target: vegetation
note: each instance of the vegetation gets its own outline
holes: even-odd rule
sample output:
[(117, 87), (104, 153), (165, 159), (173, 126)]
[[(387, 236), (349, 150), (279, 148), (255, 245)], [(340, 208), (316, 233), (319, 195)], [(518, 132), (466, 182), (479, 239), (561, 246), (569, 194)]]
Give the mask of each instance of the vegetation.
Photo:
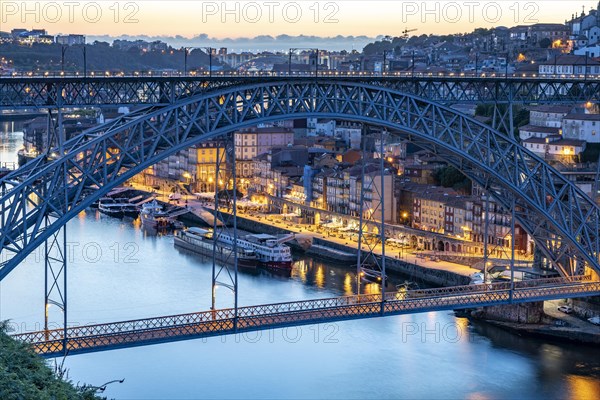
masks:
[(540, 48), (546, 49), (551, 47), (552, 43), (551, 39), (547, 38), (544, 38), (540, 40), (539, 43)]
[(448, 166), (435, 170), (433, 177), (436, 181), (438, 185), (445, 187), (451, 187), (458, 192), (466, 194), (471, 194), (471, 181), (461, 172), (453, 166)]
[(598, 161), (600, 156), (600, 144), (598, 143), (587, 143), (586, 148), (581, 154), (580, 158), (581, 162), (587, 163), (586, 162), (594, 163)]
[(76, 387), (70, 382), (63, 379), (66, 374), (62, 368), (55, 368), (54, 372), (45, 362), (26, 345), (15, 341), (6, 334), (7, 328), (6, 322), (0, 322), (0, 398), (4, 400), (64, 400), (77, 400), (100, 399), (95, 394), (95, 388), (87, 387)]
[[(513, 106), (513, 124), (514, 130), (513, 134), (514, 138), (518, 140), (519, 138), (518, 128), (523, 126), (529, 124), (530, 118), (528, 110), (522, 107), (518, 106)], [(478, 116), (493, 118), (494, 112), (494, 105), (490, 104), (480, 104), (476, 107), (475, 114)], [(498, 105), (500, 115), (504, 114), (506, 110), (506, 105)], [(508, 132), (503, 125), (498, 127), (499, 131), (506, 134)]]
[[(110, 46), (107, 42), (94, 42), (94, 45), (86, 45), (86, 66), (88, 71), (108, 71), (112, 72), (131, 71), (166, 70), (183, 70), (185, 57), (183, 49), (168, 48), (167, 50), (145, 52), (135, 48), (124, 50)], [(16, 70), (42, 72), (60, 72), (62, 67), (61, 44), (34, 44), (30, 46), (11, 44), (1, 44), (0, 49), (0, 54), (7, 59), (12, 60)], [(68, 46), (65, 51), (64, 68), (65, 72), (84, 72), (83, 46)], [(209, 63), (209, 56), (199, 49), (194, 49), (188, 54), (187, 65), (188, 70), (207, 68)], [(216, 59), (212, 59), (214, 66), (220, 65)]]

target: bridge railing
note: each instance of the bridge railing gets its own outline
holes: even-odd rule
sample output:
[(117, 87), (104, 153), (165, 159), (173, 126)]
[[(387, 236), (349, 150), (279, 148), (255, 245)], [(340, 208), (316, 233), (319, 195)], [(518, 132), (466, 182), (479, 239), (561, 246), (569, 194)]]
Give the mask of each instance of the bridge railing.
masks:
[[(207, 311), (154, 318), (140, 319), (120, 322), (71, 327), (67, 328), (67, 334), (68, 338), (95, 337), (118, 334), (128, 332), (140, 332), (175, 327), (189, 326), (221, 322), (227, 320), (233, 321), (236, 315), (235, 310), (231, 308), (211, 311)], [(256, 318), (340, 308), (355, 306), (363, 306), (367, 304), (381, 302), (381, 294), (366, 294), (320, 299), (297, 301), (240, 307), (237, 313), (237, 318)], [(386, 302), (396, 303), (404, 301), (408, 303), (416, 301), (431, 301), (441, 304), (454, 298), (461, 296), (468, 298), (479, 295), (497, 293), (507, 293), (511, 287), (511, 282), (500, 282), (496, 283), (413, 290), (400, 290), (396, 292), (388, 292), (385, 297)], [(519, 297), (532, 297), (530, 290), (535, 289), (545, 289), (549, 291), (554, 291), (558, 288), (563, 292), (572, 288), (574, 284), (588, 283), (592, 281), (591, 276), (582, 276), (551, 278), (534, 280), (518, 281), (514, 283), (515, 292), (523, 291), (525, 295)], [(64, 329), (54, 329), (45, 331), (17, 334), (12, 337), (28, 343), (38, 343), (64, 340)], [(217, 328), (222, 329), (221, 324)]]
[[(301, 72), (289, 72), (285, 71), (277, 72), (269, 71), (243, 72), (231, 71), (223, 72), (193, 71), (186, 73), (179, 71), (167, 71), (156, 70), (152, 71), (88, 71), (85, 75), (81, 72), (62, 71), (22, 71), (2, 74), (0, 77), (12, 78), (156, 78), (160, 77), (171, 78), (225, 78), (246, 77), (250, 78), (259, 77), (315, 77), (315, 71)], [(324, 70), (316, 72), (318, 77), (357, 77), (422, 78), (458, 78), (539, 79), (554, 79), (599, 80), (600, 76), (596, 74), (552, 74), (526, 73), (484, 72), (480, 73), (470, 72), (419, 72), (403, 71), (383, 72), (361, 71), (328, 71)]]

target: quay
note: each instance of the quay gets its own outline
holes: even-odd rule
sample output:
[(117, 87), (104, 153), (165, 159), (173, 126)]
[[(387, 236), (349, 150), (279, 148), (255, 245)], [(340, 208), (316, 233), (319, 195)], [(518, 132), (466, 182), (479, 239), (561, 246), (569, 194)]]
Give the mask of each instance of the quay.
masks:
[[(436, 261), (422, 257), (417, 253), (410, 252), (406, 249), (400, 250), (396, 249), (392, 250), (386, 245), (386, 266), (388, 272), (401, 274), (409, 277), (414, 280), (437, 286), (456, 286), (469, 284), (471, 275), (482, 271), (472, 267), (442, 260)], [(336, 252), (340, 252), (340, 256), (343, 255), (342, 262), (347, 264), (351, 256), (357, 257), (357, 244), (347, 239), (331, 236), (311, 230), (312, 225), (300, 224), (294, 224), (278, 219), (276, 214), (243, 213), (238, 210), (237, 215), (237, 224), (239, 229), (275, 235), (288, 233), (310, 235), (313, 239), (313, 246), (330, 249), (330, 253), (324, 258), (335, 262)], [(201, 215), (206, 214), (206, 210), (212, 211), (213, 205), (187, 195), (183, 202), (192, 215)], [(138, 183), (133, 183), (133, 188), (147, 191), (152, 189)], [(157, 192), (158, 198), (168, 202), (168, 192)], [(381, 255), (381, 249), (379, 245), (375, 250), (376, 254)], [(319, 251), (309, 249), (307, 253), (313, 255)], [(356, 266), (356, 258), (352, 264)], [(362, 250), (367, 250), (365, 245)]]

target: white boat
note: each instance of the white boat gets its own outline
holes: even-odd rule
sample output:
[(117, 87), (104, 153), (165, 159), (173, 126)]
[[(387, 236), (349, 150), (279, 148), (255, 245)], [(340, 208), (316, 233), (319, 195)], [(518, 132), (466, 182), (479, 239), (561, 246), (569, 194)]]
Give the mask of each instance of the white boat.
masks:
[[(266, 234), (249, 234), (244, 232), (238, 231), (237, 244), (238, 248), (251, 250), (256, 254), (261, 265), (269, 269), (277, 271), (291, 271), (293, 262), (290, 247), (282, 243), (293, 239), (295, 235), (288, 235), (282, 238), (278, 238), (274, 236)], [(235, 242), (232, 234), (224, 230), (220, 230), (215, 233), (216, 240), (231, 246)]]
[(115, 199), (107, 197), (100, 199), (98, 204), (98, 208), (101, 213), (114, 217), (118, 218), (122, 218), (126, 216), (136, 218), (139, 213), (138, 207), (134, 204), (130, 203), (128, 199), (124, 198), (119, 198)]
[(175, 227), (176, 219), (165, 212), (162, 206), (154, 199), (153, 201), (143, 204), (140, 213), (141, 223), (146, 227), (155, 229)]
[[(204, 229), (191, 227), (185, 230), (177, 231), (174, 236), (174, 245), (199, 254), (209, 257), (215, 256), (215, 260), (232, 264), (235, 261), (232, 253), (232, 248), (218, 242), (216, 248), (213, 250), (213, 237), (212, 232)], [(257, 255), (253, 251), (248, 249), (238, 248), (237, 264), (239, 268), (256, 269), (259, 263)]]

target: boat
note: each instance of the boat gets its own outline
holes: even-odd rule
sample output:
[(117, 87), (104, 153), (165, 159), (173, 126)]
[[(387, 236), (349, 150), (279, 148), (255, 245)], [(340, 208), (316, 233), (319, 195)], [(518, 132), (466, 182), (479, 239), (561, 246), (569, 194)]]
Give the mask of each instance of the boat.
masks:
[(170, 228), (174, 228), (178, 227), (176, 219), (163, 210), (163, 205), (162, 207), (155, 198), (153, 201), (143, 204), (140, 213), (140, 217), (142, 225), (149, 228), (157, 229)]
[[(213, 250), (214, 245), (212, 231), (205, 230), (200, 228), (192, 227), (175, 232), (174, 239), (174, 245), (181, 248), (209, 257), (214, 257), (218, 261), (233, 264), (235, 260), (232, 253), (232, 248), (221, 243), (217, 242), (217, 246)], [(239, 268), (252, 269), (256, 269), (259, 263), (257, 255), (251, 249), (238, 248), (237, 264)]]
[(138, 207), (134, 204), (130, 203), (128, 199), (124, 198), (118, 198), (114, 199), (112, 198), (106, 197), (101, 199), (98, 204), (98, 208), (100, 212), (106, 215), (117, 218), (129, 217), (136, 218), (139, 213)]
[[(280, 238), (266, 234), (249, 234), (238, 230), (237, 243), (238, 248), (252, 250), (257, 255), (260, 265), (268, 269), (275, 271), (291, 271), (293, 263), (290, 247), (282, 243), (294, 239), (294, 234), (286, 235)], [(216, 240), (231, 246), (235, 242), (232, 234), (224, 230), (219, 230), (216, 234)]]
[[(365, 265), (360, 268), (362, 269), (361, 270), (360, 275), (363, 280), (376, 283), (381, 283), (382, 281), (382, 272), (377, 270), (374, 266)], [(387, 282), (387, 274), (385, 277)]]

